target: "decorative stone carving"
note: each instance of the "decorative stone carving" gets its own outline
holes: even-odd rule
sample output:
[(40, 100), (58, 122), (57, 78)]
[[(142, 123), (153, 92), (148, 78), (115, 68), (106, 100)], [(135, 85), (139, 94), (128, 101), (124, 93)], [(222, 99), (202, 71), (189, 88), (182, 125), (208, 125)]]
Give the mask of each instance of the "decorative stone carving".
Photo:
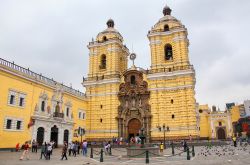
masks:
[(130, 120), (135, 119), (139, 120), (141, 123), (142, 128), (144, 128), (146, 137), (148, 137), (147, 141), (149, 141), (150, 136), (151, 122), (151, 112), (149, 103), (149, 99), (150, 93), (148, 90), (148, 86), (147, 82), (143, 80), (143, 73), (139, 71), (135, 70), (130, 70), (124, 73), (124, 83), (121, 84), (119, 88), (118, 99), (119, 97), (120, 104), (118, 107), (118, 117), (117, 115), (119, 133), (119, 137), (128, 138), (131, 136), (128, 129)]

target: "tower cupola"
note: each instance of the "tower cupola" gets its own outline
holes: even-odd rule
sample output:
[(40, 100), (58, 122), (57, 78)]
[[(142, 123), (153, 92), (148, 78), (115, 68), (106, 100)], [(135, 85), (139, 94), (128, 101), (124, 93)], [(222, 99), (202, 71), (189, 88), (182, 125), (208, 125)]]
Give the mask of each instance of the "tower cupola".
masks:
[(171, 11), (172, 11), (169, 6), (166, 5), (163, 9), (163, 12), (164, 16), (169, 15), (171, 15)]
[(111, 19), (109, 19), (106, 24), (107, 24), (108, 28), (114, 28), (114, 21)]

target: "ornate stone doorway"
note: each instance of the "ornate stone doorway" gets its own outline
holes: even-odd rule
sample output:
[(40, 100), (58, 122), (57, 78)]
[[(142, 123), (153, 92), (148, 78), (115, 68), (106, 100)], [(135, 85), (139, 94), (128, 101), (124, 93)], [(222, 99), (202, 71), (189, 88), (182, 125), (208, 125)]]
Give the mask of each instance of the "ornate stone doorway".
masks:
[(217, 133), (217, 138), (222, 140), (225, 139), (226, 139), (226, 134), (225, 129), (221, 128), (218, 128)]
[(133, 137), (138, 135), (141, 128), (143, 128), (146, 138), (147, 136), (146, 141), (149, 142), (150, 140), (151, 118), (151, 112), (149, 103), (149, 99), (150, 93), (148, 90), (148, 86), (147, 82), (143, 80), (143, 74), (142, 72), (135, 69), (128, 71), (124, 73), (124, 81), (125, 83), (120, 84), (118, 96), (120, 102), (120, 106), (118, 108), (118, 114), (117, 118), (118, 122), (118, 136), (129, 140), (129, 138)]
[(128, 136), (129, 140), (131, 137), (139, 136), (140, 128), (141, 130), (142, 126), (140, 120), (139, 120), (135, 118), (133, 119), (131, 119), (128, 123), (128, 132), (129, 138)]

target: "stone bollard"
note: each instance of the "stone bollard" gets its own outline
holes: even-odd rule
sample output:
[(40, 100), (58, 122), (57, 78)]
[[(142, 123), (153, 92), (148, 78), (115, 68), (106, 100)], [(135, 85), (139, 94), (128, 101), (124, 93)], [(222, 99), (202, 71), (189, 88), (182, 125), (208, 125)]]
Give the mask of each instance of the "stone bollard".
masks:
[(149, 164), (149, 151), (147, 149), (146, 154), (146, 164)]
[(186, 151), (187, 149), (187, 160), (190, 160), (190, 154), (189, 147), (187, 147)]
[(93, 158), (93, 147), (91, 147), (90, 158)]
[(192, 157), (196, 156), (195, 155), (194, 144), (192, 147)]
[(172, 144), (172, 155), (174, 155), (175, 154), (174, 149), (174, 143), (172, 142), (171, 146)]
[(103, 162), (103, 149), (101, 149), (100, 156), (100, 162)]

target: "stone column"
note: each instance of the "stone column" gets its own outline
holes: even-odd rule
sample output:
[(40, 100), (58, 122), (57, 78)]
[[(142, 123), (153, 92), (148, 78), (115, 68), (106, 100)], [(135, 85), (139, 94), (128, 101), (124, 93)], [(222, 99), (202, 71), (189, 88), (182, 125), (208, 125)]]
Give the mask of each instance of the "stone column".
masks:
[(51, 127), (44, 127), (44, 142), (48, 143), (49, 142), (50, 142), (51, 131)]
[(37, 126), (35, 125), (33, 125), (32, 130), (32, 139), (31, 140), (35, 139), (36, 141), (37, 139)]
[(68, 142), (72, 142), (73, 134), (72, 132), (73, 128), (74, 127), (70, 127), (69, 129), (69, 133)]
[(60, 126), (58, 129), (58, 145), (61, 145), (59, 146), (63, 145), (64, 129)]

